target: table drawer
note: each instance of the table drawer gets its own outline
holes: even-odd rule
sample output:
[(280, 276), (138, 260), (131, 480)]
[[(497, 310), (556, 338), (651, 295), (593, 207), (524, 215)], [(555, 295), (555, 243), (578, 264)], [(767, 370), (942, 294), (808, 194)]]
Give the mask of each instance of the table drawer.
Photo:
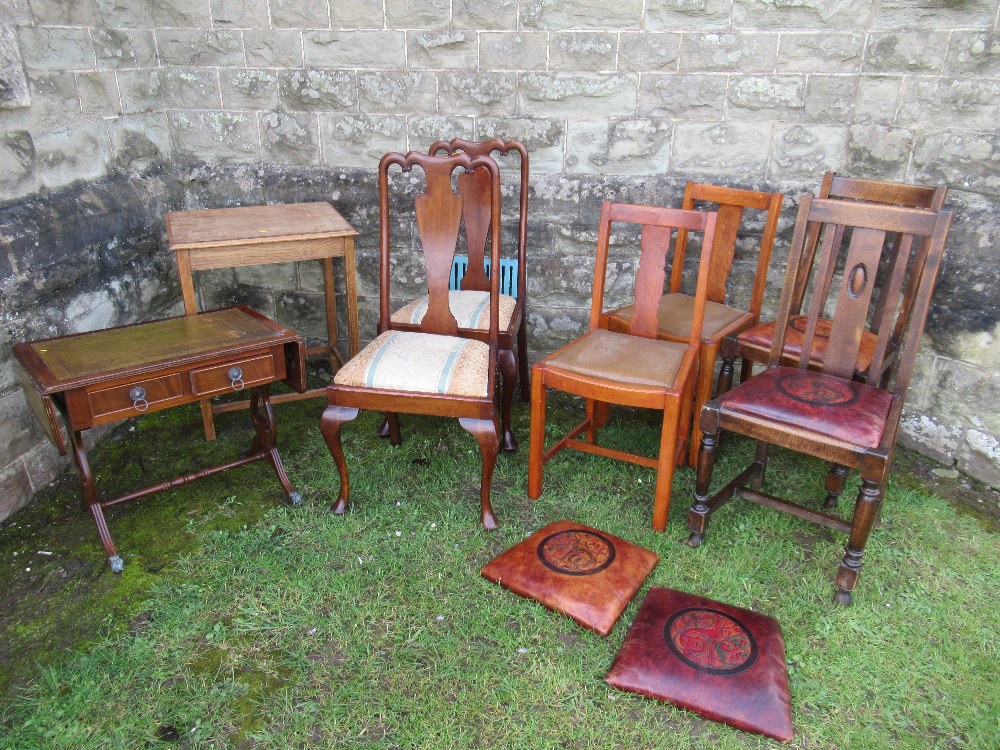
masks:
[(87, 397), (95, 424), (138, 415), (151, 410), (155, 411), (185, 397), (182, 378), (178, 372), (162, 376), (90, 392)]
[(271, 353), (233, 361), (190, 371), (191, 392), (197, 396), (206, 396), (239, 391), (252, 386), (270, 382), (276, 380), (274, 359)]

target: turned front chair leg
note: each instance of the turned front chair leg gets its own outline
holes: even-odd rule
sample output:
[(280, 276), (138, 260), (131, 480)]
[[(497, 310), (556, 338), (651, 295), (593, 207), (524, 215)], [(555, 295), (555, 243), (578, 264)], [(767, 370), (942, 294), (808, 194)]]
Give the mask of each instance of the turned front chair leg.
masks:
[(729, 357), (723, 356), (716, 391), (717, 397), (722, 395), (731, 389), (734, 370), (734, 363), (735, 357)]
[(696, 548), (702, 544), (711, 511), (708, 504), (709, 498), (708, 494), (714, 465), (716, 461), (719, 437), (718, 432), (713, 433), (703, 433), (700, 443), (696, 480), (695, 497), (695, 502), (688, 514), (688, 523), (690, 534), (686, 544)]
[(827, 494), (823, 506), (826, 509), (831, 510), (837, 507), (839, 497), (843, 490), (848, 472), (848, 467), (833, 463), (830, 467), (825, 479), (825, 487)]
[(325, 409), (321, 419), (321, 431), (337, 467), (340, 479), (340, 489), (337, 501), (330, 508), (336, 514), (343, 514), (348, 508), (350, 488), (347, 466), (340, 439), (340, 432), (343, 424), (352, 420), (358, 416), (360, 409), (330, 405)]
[(487, 530), (494, 530), (499, 526), (492, 510), (490, 496), (492, 478), (499, 450), (499, 432), (496, 417), (492, 420), (488, 419), (460, 418), (459, 423), (464, 429), (475, 437), (479, 445), (482, 456), (482, 469), (480, 493), (481, 497), (481, 524)]
[(503, 439), (502, 449), (507, 452), (513, 452), (517, 450), (517, 442), (513, 435), (511, 420), (511, 412), (515, 381), (517, 374), (517, 365), (513, 350), (500, 350), (498, 354), (499, 366), (501, 373), (502, 384), (501, 403), (501, 423)]
[(769, 444), (763, 441), (758, 440), (756, 444), (755, 458), (753, 464), (754, 471), (750, 478), (749, 483), (750, 488), (759, 491), (763, 485), (765, 477), (768, 460)]
[(845, 554), (837, 572), (835, 581), (836, 589), (834, 602), (848, 607), (852, 601), (852, 592), (856, 585), (861, 570), (864, 552), (882, 498), (883, 488), (880, 483), (866, 479), (862, 479), (852, 521), (850, 536), (845, 549)]
[[(718, 354), (718, 345), (712, 346), (703, 345), (699, 353), (699, 368), (696, 381), (696, 389), (694, 403), (694, 409), (695, 421), (699, 418), (702, 407), (712, 396), (711, 392), (714, 372), (714, 364)], [(699, 447), (698, 442), (692, 434), (690, 441), (688, 457), (688, 465), (693, 468), (697, 466)], [(697, 423), (691, 428), (692, 433), (698, 429)]]

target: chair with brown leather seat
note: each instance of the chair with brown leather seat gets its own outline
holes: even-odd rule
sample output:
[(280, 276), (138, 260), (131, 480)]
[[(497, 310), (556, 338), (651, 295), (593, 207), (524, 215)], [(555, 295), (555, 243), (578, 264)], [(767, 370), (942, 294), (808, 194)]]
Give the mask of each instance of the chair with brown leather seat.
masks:
[[(688, 210), (703, 206), (718, 213), (709, 278), (705, 316), (702, 332), (694, 410), (697, 415), (702, 406), (712, 395), (716, 361), (724, 337), (737, 334), (757, 324), (763, 300), (772, 247), (777, 229), (783, 196), (779, 193), (769, 193), (688, 182), (680, 208)], [(679, 231), (677, 250), (673, 256), (669, 290), (659, 301), (657, 338), (669, 341), (685, 342), (689, 336), (694, 302), (693, 296), (682, 292), (682, 285), (686, 243), (683, 230)], [(748, 302), (745, 306), (728, 304), (734, 296), (727, 286), (746, 209), (764, 212), (764, 222), (757, 247), (755, 272)], [(626, 331), (634, 309), (633, 304), (606, 313), (608, 330)], [(697, 458), (697, 440), (692, 437), (688, 460), (689, 465), (694, 466)]]
[[(951, 220), (950, 212), (805, 197), (800, 205), (789, 258), (790, 272), (782, 292), (767, 369), (707, 403), (700, 414), (701, 441), (694, 502), (688, 518), (691, 546), (702, 544), (710, 516), (734, 496), (769, 506), (850, 536), (836, 578), (836, 602), (849, 605), (860, 572), (865, 546), (881, 508), (904, 403)], [(851, 520), (762, 492), (770, 443), (860, 471), (861, 485)], [(723, 429), (757, 439), (757, 454), (752, 464), (709, 498), (720, 433)], [(787, 365), (786, 334), (796, 301), (798, 275), (807, 267), (802, 261), (814, 234), (820, 237), (816, 274), (804, 319), (801, 352), (792, 366)], [(856, 363), (867, 334), (873, 337), (870, 364), (863, 382), (856, 379)], [(893, 271), (876, 293), (876, 272), (888, 257)], [(824, 319), (830, 324), (821, 361), (814, 359)], [(893, 357), (888, 350), (894, 339), (901, 344)]]
[[(539, 361), (533, 365), (528, 488), (529, 498), (536, 499), (542, 491), (544, 464), (566, 448), (626, 461), (657, 470), (652, 526), (663, 532), (667, 523), (673, 474), (679, 458), (684, 455), (697, 369), (697, 361), (716, 226), (716, 213), (605, 202), (602, 206), (599, 224), (589, 332)], [(687, 341), (681, 342), (659, 340), (657, 314), (666, 276), (666, 264), (672, 233), (676, 233), (675, 245), (691, 231), (703, 232), (703, 251)], [(595, 415), (595, 403), (648, 408), (663, 412), (658, 456), (653, 458), (597, 444), (599, 423)], [(634, 310), (626, 332), (608, 330), (604, 304), (612, 226), (629, 231), (641, 230), (638, 267), (634, 285)], [(546, 451), (545, 444), (546, 388), (552, 388), (584, 398), (586, 419)]]
[[(460, 139), (437, 141), (427, 150), (430, 155), (464, 153), (474, 157), (518, 154), (520, 175), (517, 229), (516, 278), (506, 285), (513, 294), (501, 293), (500, 305), (499, 365), (502, 377), (501, 418), (503, 451), (515, 451), (517, 446), (511, 427), (511, 410), (515, 381), (520, 379), (522, 401), (529, 401), (526, 319), (526, 255), (529, 181), (528, 177), (529, 161), (526, 147), (518, 141), (494, 139), (479, 142)], [(506, 269), (503, 259), (500, 267), (492, 264), (486, 250), (489, 239), (490, 177), (483, 171), (458, 176), (458, 188), (463, 204), (467, 265), (456, 290), (449, 292), (449, 304), (459, 326), (457, 335), (484, 341), (488, 335), (487, 305), (493, 269)], [(428, 299), (425, 294), (391, 314), (395, 330), (419, 331), (419, 323), (427, 308)]]
[[(486, 174), (485, 190), (488, 196), (486, 220), (490, 239), (490, 256), (495, 268), (500, 256), (500, 195), (499, 168), (490, 157), (459, 154), (436, 156), (410, 152), (385, 154), (379, 165), (380, 266), (380, 319), (377, 337), (337, 372), (327, 391), (328, 403), (321, 420), (321, 430), (339, 471), (341, 487), (333, 512), (346, 512), (349, 499), (349, 478), (340, 436), (342, 425), (356, 417), (362, 408), (387, 412), (391, 443), (400, 444), (398, 413), (411, 413), (458, 418), (460, 425), (477, 439), (483, 457), (480, 494), (482, 525), (489, 530), (498, 526), (490, 502), (490, 485), (499, 447), (499, 420), (495, 402), (500, 313), (499, 274), (493, 274), (486, 299), (488, 326), (483, 340), (462, 337), (448, 301), (449, 276), (463, 218), (463, 198), (453, 193), (453, 173)], [(393, 228), (399, 220), (390, 214), (389, 171), (394, 164), (407, 172), (419, 167), (426, 177), (425, 190), (414, 198), (415, 233), (421, 242), (429, 305), (416, 330), (401, 330), (390, 316), (390, 259)]]

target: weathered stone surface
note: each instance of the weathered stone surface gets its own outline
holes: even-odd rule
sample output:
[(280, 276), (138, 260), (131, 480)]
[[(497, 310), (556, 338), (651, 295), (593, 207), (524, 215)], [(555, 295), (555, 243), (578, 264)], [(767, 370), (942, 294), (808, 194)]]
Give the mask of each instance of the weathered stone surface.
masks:
[(519, 92), (521, 114), (542, 116), (567, 115), (589, 116), (596, 110), (607, 116), (634, 114), (637, 110), (638, 78), (635, 74), (615, 75), (579, 74), (544, 74), (530, 73), (521, 76)]
[(320, 129), (324, 164), (372, 169), (376, 168), (382, 155), (391, 151), (407, 151), (405, 118), (395, 116), (339, 115), (320, 115)]
[(157, 113), (121, 117), (109, 124), (112, 143), (112, 165), (115, 170), (121, 172), (141, 172), (158, 166), (162, 167), (172, 156), (170, 138), (166, 115)]
[(939, 126), (943, 123), (948, 123), (950, 127), (974, 130), (987, 130), (994, 129), (1000, 116), (1000, 81), (990, 81), (979, 79), (910, 79), (903, 82), (901, 100), (897, 120), (900, 124), (909, 125)]
[(330, 11), (328, 3), (311, 0), (269, 0), (271, 22), (274, 27), (279, 28), (314, 29), (330, 28)]
[(671, 72), (676, 70), (679, 59), (681, 35), (666, 33), (640, 33), (628, 32), (621, 34), (618, 49), (618, 69), (622, 72)]
[(432, 115), (407, 117), (408, 129), (407, 134), (410, 149), (425, 151), (435, 140), (450, 140), (454, 138), (473, 139), (474, 135), (474, 118), (466, 118)]
[(617, 35), (603, 32), (554, 32), (549, 37), (549, 70), (596, 71), (614, 71), (616, 66)]
[(918, 28), (983, 28), (989, 26), (996, 14), (996, 3), (992, 0), (882, 0), (877, 6), (877, 10), (871, 27), (881, 29)]
[(221, 111), (179, 111), (169, 113), (168, 122), (174, 154), (186, 158), (200, 159), (206, 161), (257, 160), (261, 157), (255, 117), (244, 113)]
[(157, 33), (158, 48), (161, 62), (165, 65), (186, 66), (212, 66), (243, 65), (245, 61), (241, 32), (224, 29), (213, 29), (208, 31), (185, 29), (168, 29)]
[(263, 69), (220, 70), (220, 84), (223, 106), (227, 108), (272, 109), (278, 104), (278, 89), (277, 76), (273, 70)]
[(211, 9), (213, 25), (219, 27), (265, 29), (269, 26), (268, 4), (259, 0), (211, 0)]
[(29, 5), (34, 19), (39, 25), (84, 26), (96, 26), (100, 20), (96, 0), (30, 0)]
[(668, 120), (639, 120), (609, 121), (602, 119), (593, 121), (585, 120), (570, 121), (567, 137), (567, 147), (566, 169), (568, 173), (579, 173), (637, 175), (666, 170), (670, 156), (672, 128)]
[(842, 169), (846, 154), (848, 128), (844, 126), (812, 125), (775, 126), (771, 147), (772, 153), (768, 173), (769, 177), (778, 178), (799, 176), (803, 177), (810, 176), (817, 178), (825, 171)]
[(160, 69), (161, 80), (160, 97), (163, 106), (167, 108), (218, 108), (222, 105), (219, 89), (217, 69), (178, 68), (172, 69)]
[(913, 175), (914, 180), (948, 184), (955, 188), (962, 188), (1000, 197), (1000, 137), (995, 133), (970, 133), (942, 131), (918, 136), (912, 153)]
[(672, 170), (681, 174), (704, 175), (755, 175), (763, 173), (767, 164), (767, 150), (760, 146), (771, 139), (771, 127), (769, 123), (749, 122), (726, 122), (717, 124), (701, 123), (679, 123), (675, 129), (675, 143)]
[[(234, 269), (233, 277), (240, 285), (273, 292), (284, 292), (298, 289), (296, 263), (271, 263), (273, 264), (244, 266)], [(319, 274), (322, 280), (322, 272), (320, 267)]]
[(887, 180), (906, 181), (908, 160), (914, 141), (914, 132), (908, 129), (888, 127), (875, 124), (851, 126), (848, 133), (847, 154), (844, 167), (849, 174), (863, 176), (878, 176), (878, 179)]
[(473, 68), (477, 65), (479, 54), (479, 40), (475, 32), (459, 30), (446, 31), (407, 31), (408, 64), (410, 68), (450, 69)]
[(76, 79), (73, 73), (52, 72), (32, 74), (28, 81), (32, 104), (31, 111), (33, 129), (55, 130), (65, 128), (68, 123), (68, 117), (80, 111), (80, 105), (76, 88)]
[(714, 71), (725, 72), (737, 71), (746, 72), (768, 72), (774, 69), (777, 58), (778, 35), (765, 33), (707, 33), (703, 34), (685, 34), (681, 45), (680, 68), (682, 72)]
[[(97, 0), (100, 14), (105, 26), (113, 28), (152, 28), (156, 26), (154, 15), (154, 0), (133, 0), (127, 3), (120, 0)], [(193, 27), (197, 24), (175, 24), (179, 26)]]
[(22, 461), (19, 460), (6, 468), (0, 470), (0, 521), (4, 520), (30, 501), (33, 489)]
[(136, 66), (136, 54), (128, 31), (117, 29), (107, 29), (95, 28), (91, 32), (98, 68), (113, 69)]
[(20, 392), (16, 391), (0, 398), (0, 419), (4, 425), (4, 440), (0, 442), (0, 466), (7, 466), (29, 450), (33, 444), (38, 442), (45, 436), (41, 426)]
[(301, 36), (298, 32), (289, 30), (245, 30), (243, 34), (245, 52), (248, 66), (266, 67), (300, 67), (303, 63), (303, 58)]
[(7, 192), (13, 192), (33, 177), (35, 172), (37, 156), (33, 140), (30, 133), (26, 130), (13, 130), (3, 133), (0, 137), (0, 191)]
[(827, 0), (734, 0), (733, 21), (736, 26), (773, 29), (826, 28), (839, 28), (844, 29), (865, 28), (869, 23), (876, 5), (870, 0), (840, 0), (834, 3)]
[(978, 368), (967, 363), (940, 358), (937, 369), (937, 387), (932, 390), (930, 411), (940, 418), (984, 430), (993, 434), (1000, 434), (1000, 413), (993, 408), (1000, 400), (1000, 379), (993, 377), (983, 377), (984, 373)]
[(352, 0), (352, 2), (331, 2), (332, 28), (347, 29), (382, 29), (385, 25), (385, 19), (384, 4), (382, 0)]
[(520, 23), (525, 28), (535, 28), (549, 30), (568, 29), (638, 30), (641, 24), (642, 0), (620, 0), (612, 4), (599, 0), (521, 0)]
[(751, 76), (730, 81), (727, 106), (731, 112), (759, 119), (797, 119), (804, 108), (805, 81), (803, 77), (795, 76)]
[(955, 31), (951, 34), (945, 69), (946, 74), (967, 77), (982, 76), (989, 77), (1000, 77), (1000, 40), (994, 35), (982, 32)]
[(385, 10), (387, 26), (397, 28), (436, 28), (446, 26), (450, 20), (451, 10), (451, 0), (385, 0)]
[(13, 29), (5, 26), (0, 26), (0, 110), (27, 107), (30, 103), (29, 90), (16, 37)]
[(39, 175), (46, 187), (53, 189), (61, 187), (80, 179), (98, 179), (105, 170), (107, 159), (107, 146), (104, 134), (100, 126), (96, 124), (79, 124), (74, 128), (67, 131), (35, 135), (34, 141), (36, 152), (36, 166)]
[(266, 162), (289, 164), (316, 164), (319, 160), (319, 136), (317, 116), (312, 114), (296, 113), (268, 112), (260, 117), (260, 126), (263, 157)]
[(491, 29), (516, 29), (518, 10), (518, 0), (453, 0), (452, 8), (453, 22), (458, 28)]
[(935, 72), (941, 70), (948, 45), (948, 33), (943, 31), (907, 31), (909, 32), (869, 33), (863, 68), (865, 72)]
[(485, 32), (480, 35), (480, 55), (484, 68), (494, 70), (545, 70), (547, 63), (547, 34), (540, 32), (525, 32)]
[(797, 72), (806, 73), (855, 73), (859, 71), (864, 49), (865, 38), (863, 33), (803, 33), (781, 35), (777, 59), (777, 70), (783, 73)]
[(282, 106), (293, 111), (343, 111), (355, 108), (358, 102), (358, 95), (356, 74), (342, 71), (333, 71), (307, 69), (303, 70), (279, 70), (279, 95)]
[(117, 76), (120, 92), (122, 111), (126, 113), (134, 113), (160, 110), (162, 79), (160, 71), (136, 70), (134, 71), (120, 71)]
[(394, 68), (404, 66), (406, 49), (405, 33), (401, 31), (317, 31), (303, 33), (304, 51), (304, 61), (307, 66), (324, 67), (376, 68)]
[(116, 75), (112, 72), (94, 71), (79, 73), (76, 77), (81, 106), (84, 113), (99, 114), (118, 114), (121, 110)]
[(482, 117), (477, 120), (477, 135), (481, 140), (495, 137), (521, 141), (528, 151), (532, 187), (536, 185), (535, 177), (541, 172), (560, 172), (563, 167), (563, 145), (566, 135), (565, 121), (558, 119), (528, 118), (506, 118)]
[(965, 432), (959, 425), (944, 422), (930, 415), (915, 410), (905, 409), (901, 425), (900, 443), (906, 447), (928, 456), (946, 465), (951, 465), (955, 460), (958, 449)]
[(856, 100), (858, 80), (856, 77), (838, 76), (810, 75), (806, 87), (803, 116), (805, 120), (814, 122), (847, 123), (854, 119), (854, 105)]
[(901, 79), (894, 76), (863, 76), (858, 79), (858, 90), (854, 113), (855, 121), (860, 123), (871, 122), (883, 124), (890, 124), (894, 122), (901, 90)]
[(979, 430), (970, 429), (966, 434), (966, 440), (959, 452), (958, 465), (968, 474), (995, 487), (1000, 485), (1000, 439), (997, 435)]
[(652, 32), (677, 31), (715, 31), (729, 29), (733, 0), (647, 0), (645, 8), (645, 30)]
[(60, 71), (82, 69), (94, 69), (96, 62), (94, 48), (87, 29), (62, 27), (19, 27), (17, 31), (18, 44), (25, 67), (29, 71)]
[(449, 112), (459, 115), (513, 115), (517, 106), (515, 97), (517, 81), (515, 74), (493, 73), (444, 73), (439, 76), (439, 107), (441, 112)]
[(429, 73), (417, 72), (411, 73), (385, 72), (359, 73), (358, 82), (360, 97), (360, 107), (363, 112), (406, 114), (431, 114), (437, 111), (436, 95), (437, 91), (436, 75)]

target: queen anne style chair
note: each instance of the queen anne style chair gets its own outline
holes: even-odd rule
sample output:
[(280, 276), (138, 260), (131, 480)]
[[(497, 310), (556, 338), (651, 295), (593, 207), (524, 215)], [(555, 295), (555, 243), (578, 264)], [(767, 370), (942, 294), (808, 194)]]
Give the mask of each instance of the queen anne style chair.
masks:
[[(757, 324), (763, 300), (772, 247), (777, 229), (783, 196), (779, 193), (768, 193), (688, 182), (686, 186), (681, 208), (690, 211), (698, 204), (713, 204), (718, 215), (708, 285), (704, 324), (702, 330), (694, 413), (698, 414), (703, 404), (710, 398), (715, 374), (715, 363), (724, 337), (737, 334)], [(669, 291), (660, 299), (657, 317), (657, 338), (669, 341), (684, 342), (688, 340), (695, 301), (692, 296), (681, 291), (686, 247), (686, 230), (681, 229), (672, 262)], [(756, 269), (747, 310), (728, 305), (727, 280), (734, 261), (737, 237), (746, 209), (765, 212), (763, 229), (757, 251)], [(606, 313), (607, 329), (626, 333), (634, 310), (634, 304)], [(692, 439), (688, 459), (689, 465), (695, 466), (697, 457), (697, 442)]]
[[(689, 513), (690, 545), (702, 544), (710, 515), (736, 495), (849, 535), (846, 551), (836, 576), (835, 601), (849, 606), (861, 568), (865, 546), (881, 508), (903, 406), (951, 220), (951, 213), (806, 197), (800, 205), (789, 258), (789, 273), (782, 292), (767, 369), (706, 404), (699, 417), (702, 435), (697, 473), (695, 502)], [(861, 485), (851, 520), (761, 492), (770, 443), (861, 471)], [(747, 435), (759, 441), (754, 462), (713, 496), (708, 495), (721, 430)], [(810, 239), (815, 233), (821, 236), (816, 279), (804, 320), (801, 351), (793, 366), (784, 365), (786, 336)], [(872, 336), (870, 364), (863, 382), (856, 381), (856, 363), (867, 334)], [(898, 256), (880, 292), (876, 294), (876, 271), (885, 256)], [(824, 319), (830, 325), (821, 362), (813, 361)], [(889, 350), (902, 320), (904, 327), (897, 340), (902, 346), (893, 357)]]
[[(714, 246), (717, 213), (604, 202), (601, 210), (589, 332), (534, 364), (532, 374), (532, 386), (528, 494), (534, 500), (542, 493), (543, 465), (565, 448), (622, 460), (655, 469), (657, 473), (652, 526), (660, 532), (666, 528), (674, 470), (686, 447), (686, 435), (697, 370), (697, 360)], [(658, 310), (666, 276), (666, 260), (672, 232), (677, 231), (674, 254), (683, 252), (677, 245), (691, 231), (703, 232), (703, 253), (691, 315), (689, 336), (684, 343), (658, 339)], [(640, 255), (634, 286), (634, 310), (626, 332), (609, 330), (603, 308), (607, 274), (610, 237), (613, 223), (637, 225), (641, 228)], [(595, 403), (613, 404), (662, 410), (663, 417), (658, 457), (653, 458), (598, 445)], [(547, 387), (584, 397), (586, 414), (584, 421), (546, 451), (544, 444)]]
[[(388, 412), (389, 436), (394, 446), (400, 443), (398, 412), (454, 417), (478, 441), (483, 459), (481, 482), (481, 523), (489, 530), (498, 526), (490, 504), (490, 485), (499, 447), (499, 423), (495, 402), (500, 310), (499, 274), (494, 274), (483, 303), (488, 323), (482, 340), (459, 337), (459, 326), (448, 303), (448, 282), (463, 215), (464, 199), (452, 191), (453, 172), (464, 169), (464, 175), (486, 174), (484, 189), (487, 194), (485, 224), (491, 236), (490, 255), (494, 268), (499, 264), (500, 188), (498, 167), (491, 158), (463, 153), (439, 157), (413, 152), (385, 154), (379, 165), (380, 267), (380, 320), (378, 337), (341, 368), (328, 388), (328, 403), (321, 420), (321, 430), (340, 473), (341, 490), (332, 510), (339, 514), (348, 510), (349, 478), (340, 436), (342, 425), (356, 417), (362, 408)], [(422, 248), (428, 288), (428, 307), (417, 328), (400, 329), (390, 316), (390, 265), (391, 229), (398, 220), (390, 217), (389, 170), (395, 164), (407, 173), (417, 166), (426, 174), (425, 192), (415, 196), (415, 220)]]
[[(465, 153), (472, 157), (518, 154), (520, 163), (519, 210), (517, 242), (515, 295), (501, 294), (500, 301), (499, 365), (503, 384), (501, 403), (502, 450), (515, 451), (517, 444), (512, 432), (510, 414), (515, 381), (520, 378), (522, 401), (529, 401), (527, 342), (525, 321), (526, 289), (526, 249), (529, 181), (528, 176), (529, 161), (526, 148), (519, 142), (496, 139), (480, 142), (455, 139), (433, 143), (428, 152), (433, 156), (443, 151), (450, 154)], [(500, 268), (485, 255), (490, 233), (491, 177), (484, 169), (458, 176), (458, 190), (462, 199), (467, 255), (467, 267), (457, 289), (448, 293), (449, 306), (458, 323), (458, 336), (487, 342), (489, 333), (488, 302), (493, 269)], [(398, 330), (417, 331), (428, 308), (428, 297), (423, 295), (392, 314), (393, 327)]]

